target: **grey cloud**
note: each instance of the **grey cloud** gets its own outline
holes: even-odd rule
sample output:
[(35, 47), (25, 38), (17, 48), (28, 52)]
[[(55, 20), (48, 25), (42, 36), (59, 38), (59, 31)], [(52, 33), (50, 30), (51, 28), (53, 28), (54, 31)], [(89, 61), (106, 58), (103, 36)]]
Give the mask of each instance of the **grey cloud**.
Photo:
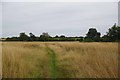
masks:
[(109, 27), (110, 27), (115, 23), (117, 23), (117, 3), (113, 2), (101, 3), (97, 2), (89, 3), (90, 2), (84, 3), (81, 2), (77, 3), (55, 3), (45, 3), (41, 2), (37, 3), (29, 2), (17, 3), (13, 2), (9, 3), (4, 2), (3, 5), (3, 37), (14, 36), (20, 35), (18, 34), (21, 32), (25, 32), (27, 33), (32, 32), (39, 36), (41, 33), (45, 31), (50, 33), (51, 36), (58, 34), (65, 34), (68, 36), (81, 36), (79, 35), (85, 36), (85, 35), (87, 31), (90, 27), (96, 27), (102, 34), (106, 34), (105, 33)]

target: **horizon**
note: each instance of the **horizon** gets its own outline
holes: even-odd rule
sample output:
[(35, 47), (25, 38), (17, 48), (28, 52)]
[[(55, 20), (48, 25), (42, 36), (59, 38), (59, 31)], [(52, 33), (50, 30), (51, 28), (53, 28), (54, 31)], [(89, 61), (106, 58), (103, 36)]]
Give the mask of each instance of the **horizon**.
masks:
[[(20, 33), (25, 33), (27, 36), (30, 36), (29, 33), (31, 33), (37, 37), (40, 37), (40, 35), (42, 35), (42, 33), (48, 33), (51, 37), (59, 36), (60, 37), (61, 35), (64, 35), (65, 37), (85, 37), (88, 32), (86, 32), (85, 36), (79, 35), (79, 36), (68, 36), (66, 34), (56, 34), (53, 36), (50, 35), (49, 32), (43, 32), (38, 35), (35, 35), (35, 33), (32, 32), (26, 33), (26, 32), (20, 32), (19, 35), (16, 36), (13, 36), (11, 35), (11, 37), (0, 37), (0, 38), (12, 38), (12, 37), (19, 37), (20, 36)], [(107, 32), (109, 29), (106, 31), (106, 34), (103, 35), (101, 34), (101, 37), (107, 34)], [(90, 29), (90, 28), (95, 28), (97, 30), (97, 32), (99, 32), (95, 27), (91, 27), (89, 28)], [(115, 23), (114, 25), (119, 26), (120, 26)], [(101, 32), (100, 33), (101, 33)]]

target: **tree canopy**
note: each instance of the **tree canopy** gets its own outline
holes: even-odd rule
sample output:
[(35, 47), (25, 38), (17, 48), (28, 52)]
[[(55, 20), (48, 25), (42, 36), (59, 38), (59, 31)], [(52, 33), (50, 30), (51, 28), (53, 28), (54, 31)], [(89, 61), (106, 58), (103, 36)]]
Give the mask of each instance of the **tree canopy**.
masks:
[(29, 37), (24, 33), (20, 33), (19, 40), (22, 41), (29, 41)]
[(97, 32), (96, 28), (90, 28), (87, 34), (86, 35), (85, 40), (88, 41), (100, 41), (100, 37), (101, 33), (99, 32)]
[(114, 24), (110, 29), (109, 27), (109, 31), (108, 29), (107, 35), (110, 41), (119, 41), (120, 39), (120, 26), (116, 26), (116, 24)]
[(98, 29), (94, 28), (90, 28), (87, 33), (85, 37), (82, 36), (78, 37), (68, 37), (64, 35), (59, 35), (61, 36), (56, 35), (55, 37), (51, 37), (47, 32), (43, 32), (39, 37), (35, 36), (34, 34), (30, 32), (29, 35), (29, 36), (24, 33), (20, 33), (19, 37), (15, 37), (7, 38), (6, 41), (73, 41), (88, 42), (101, 42), (99, 41), (104, 42), (113, 42), (118, 41), (116, 42), (120, 41), (120, 26), (118, 26), (115, 24), (110, 28), (109, 28), (105, 35), (104, 34), (101, 38), (101, 33), (96, 30)]

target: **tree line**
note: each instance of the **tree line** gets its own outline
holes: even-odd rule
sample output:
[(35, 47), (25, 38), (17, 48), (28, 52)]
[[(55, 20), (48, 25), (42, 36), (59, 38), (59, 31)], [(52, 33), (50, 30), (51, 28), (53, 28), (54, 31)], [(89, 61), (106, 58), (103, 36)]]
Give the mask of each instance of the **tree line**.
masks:
[(19, 37), (14, 37), (8, 38), (7, 37), (5, 41), (73, 41), (88, 42), (116, 42), (120, 41), (120, 27), (115, 24), (110, 28), (109, 28), (107, 32), (106, 31), (106, 35), (101, 36), (101, 33), (96, 30), (98, 29), (94, 28), (90, 28), (85, 37), (80, 36), (82, 37), (67, 37), (64, 35), (58, 36), (57, 34), (55, 37), (51, 37), (48, 33), (43, 33), (38, 37), (33, 34), (34, 33), (29, 33), (29, 36), (24, 33), (20, 33)]

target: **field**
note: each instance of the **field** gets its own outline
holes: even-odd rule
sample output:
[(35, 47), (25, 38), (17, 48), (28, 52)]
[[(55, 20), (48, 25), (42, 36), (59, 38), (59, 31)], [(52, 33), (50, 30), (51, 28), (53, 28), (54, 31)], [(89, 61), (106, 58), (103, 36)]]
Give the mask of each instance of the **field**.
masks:
[(100, 43), (92, 42), (94, 43), (75, 42), (3, 42), (2, 45), (2, 74), (3, 72), (2, 76), (5, 78), (114, 78), (118, 77), (118, 67), (117, 62), (118, 64), (118, 57), (117, 59), (118, 53), (118, 44), (116, 43)]
[(2, 42), (0, 42), (0, 80), (2, 77), (2, 44), (1, 46)]

